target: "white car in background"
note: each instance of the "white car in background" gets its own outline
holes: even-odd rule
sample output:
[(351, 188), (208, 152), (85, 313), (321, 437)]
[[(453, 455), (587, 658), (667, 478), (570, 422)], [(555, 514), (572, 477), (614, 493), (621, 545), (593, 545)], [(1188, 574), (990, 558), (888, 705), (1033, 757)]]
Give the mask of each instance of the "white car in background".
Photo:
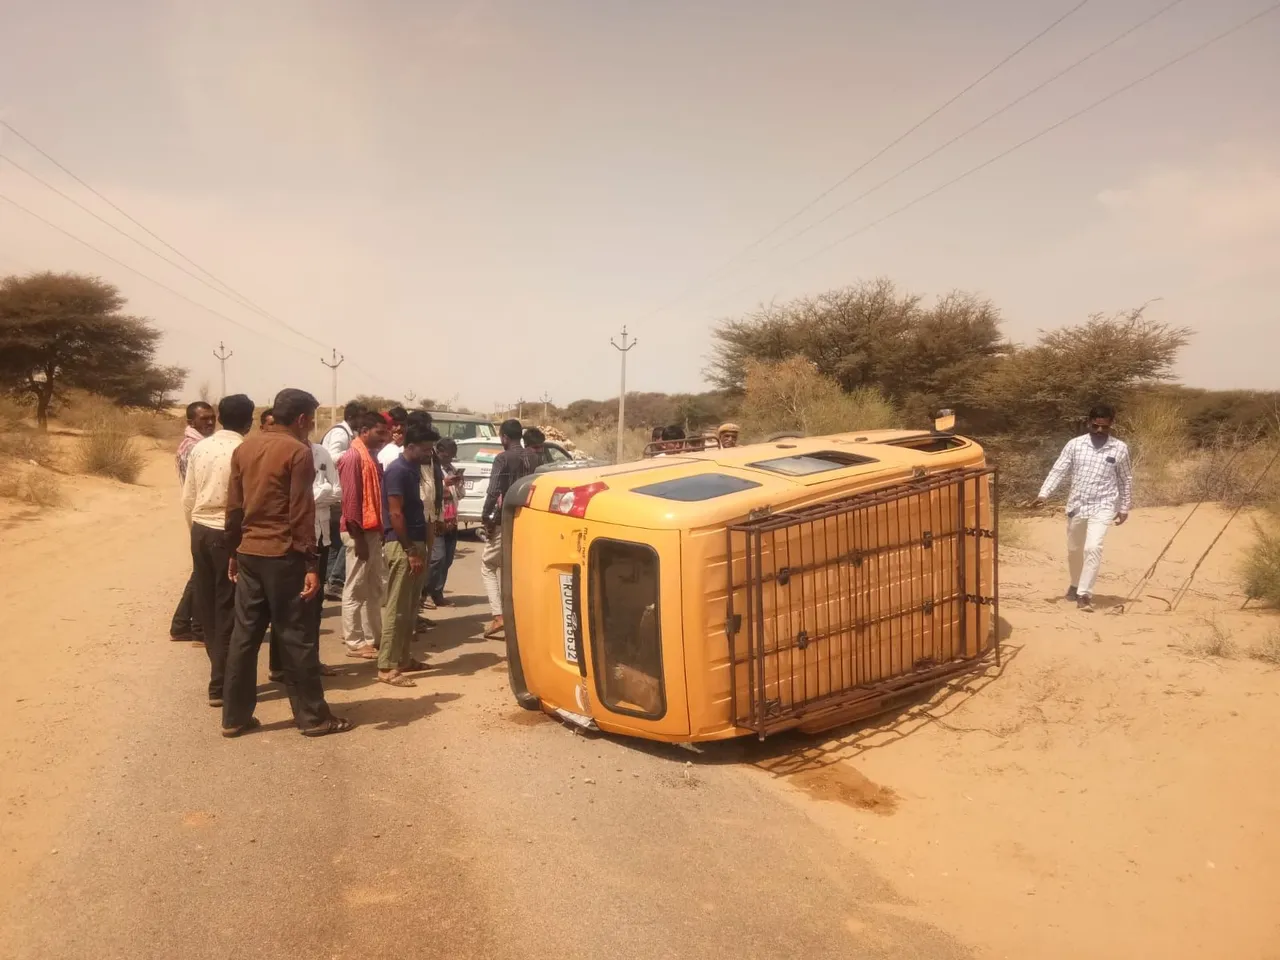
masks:
[[(496, 438), (476, 438), (457, 441), (457, 454), (453, 464), (464, 474), (463, 498), (460, 502), (458, 518), (460, 529), (479, 526), (489, 485), (493, 462), (503, 449), (500, 441)], [(598, 465), (599, 460), (576, 458), (559, 443), (548, 441), (544, 445), (544, 453), (547, 462), (540, 466), (538, 472)]]

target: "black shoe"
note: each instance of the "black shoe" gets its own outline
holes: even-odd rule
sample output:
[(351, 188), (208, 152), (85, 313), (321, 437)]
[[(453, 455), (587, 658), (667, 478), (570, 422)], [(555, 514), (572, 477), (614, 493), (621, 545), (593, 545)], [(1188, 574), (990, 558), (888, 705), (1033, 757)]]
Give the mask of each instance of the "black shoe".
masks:
[(1088, 613), (1093, 613), (1095, 609), (1092, 602), (1092, 598), (1087, 595), (1080, 595), (1077, 600), (1077, 606), (1080, 611)]
[(1077, 587), (1073, 585), (1068, 588), (1065, 597), (1067, 601), (1075, 602), (1079, 599)]

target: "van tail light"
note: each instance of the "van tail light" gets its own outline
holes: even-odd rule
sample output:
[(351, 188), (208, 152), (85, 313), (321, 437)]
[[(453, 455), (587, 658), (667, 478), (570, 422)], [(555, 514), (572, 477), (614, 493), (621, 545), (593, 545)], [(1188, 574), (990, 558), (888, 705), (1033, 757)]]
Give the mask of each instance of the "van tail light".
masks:
[(551, 498), (549, 508), (551, 512), (577, 518), (583, 518), (590, 500), (598, 493), (608, 489), (606, 484), (602, 482), (597, 482), (577, 487), (559, 487), (554, 490)]

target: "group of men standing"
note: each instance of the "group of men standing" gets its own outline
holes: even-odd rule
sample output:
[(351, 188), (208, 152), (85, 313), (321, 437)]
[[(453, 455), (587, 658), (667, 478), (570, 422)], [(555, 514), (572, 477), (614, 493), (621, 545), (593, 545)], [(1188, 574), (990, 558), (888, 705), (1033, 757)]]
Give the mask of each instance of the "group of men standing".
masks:
[[(325, 700), (319, 651), (320, 601), (320, 546), (317, 534), (317, 503), (333, 476), (328, 464), (320, 471), (309, 438), (319, 403), (310, 393), (290, 388), (278, 393), (259, 430), (251, 434), (255, 409), (252, 399), (242, 394), (225, 397), (218, 403), (217, 428), (185, 450), (182, 502), (190, 533), (194, 619), (199, 623), (210, 663), (209, 704), (222, 710), (222, 734), (232, 738), (256, 727), (257, 664), (260, 647), (270, 631), (272, 677), (285, 685), (295, 721), (303, 734), (313, 737), (348, 731), (353, 724), (333, 714)], [(188, 421), (207, 422), (206, 404), (188, 407)]]
[(377, 413), (351, 403), (320, 445), (310, 442), (318, 402), (306, 391), (288, 389), (278, 394), (253, 434), (254, 401), (242, 394), (222, 398), (215, 415), (212, 405), (198, 401), (187, 408), (187, 428), (177, 454), (184, 512), (190, 531), (192, 571), (170, 631), (174, 639), (192, 639), (206, 649), (210, 664), (208, 704), (222, 709), (222, 734), (232, 738), (256, 727), (257, 657), (264, 638), (270, 641), (270, 680), (285, 685), (297, 725), (308, 737), (347, 731), (353, 724), (332, 714), (325, 700), (321, 677), (337, 673), (319, 661), (319, 636), (323, 601), (322, 576), (341, 584), (344, 636), (350, 657), (378, 660), (378, 680), (400, 687), (415, 685), (405, 674), (427, 669), (409, 653), (416, 627), (429, 623), (416, 615), (425, 590), (432, 606), (445, 603), (444, 589), (456, 544), (456, 519), (462, 479), (452, 462), (457, 443), (439, 437), (426, 411)]

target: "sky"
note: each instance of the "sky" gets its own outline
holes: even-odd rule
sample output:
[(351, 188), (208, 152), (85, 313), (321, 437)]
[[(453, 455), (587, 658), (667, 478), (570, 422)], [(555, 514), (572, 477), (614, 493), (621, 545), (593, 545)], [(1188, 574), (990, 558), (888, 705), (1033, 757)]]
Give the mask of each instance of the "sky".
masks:
[[(0, 131), (0, 193), (98, 249), (98, 253), (0, 199), (0, 273), (70, 269), (107, 278), (165, 333), (160, 359), (191, 369), (186, 395), (220, 391), (217, 344), (231, 350), (226, 388), (262, 400), (288, 384), (330, 400), (329, 350), (345, 355), (338, 392), (436, 398), (485, 409), (548, 397), (557, 402), (617, 396), (620, 356), (609, 344), (625, 325), (638, 344), (628, 355), (628, 390), (699, 391), (716, 322), (776, 302), (881, 276), (930, 299), (960, 288), (992, 299), (1012, 341), (1148, 302), (1149, 315), (1196, 331), (1176, 371), (1189, 385), (1280, 389), (1274, 359), (1280, 336), (1280, 9), (1090, 110), (1090, 105), (1270, 6), (1273, 0), (1184, 0), (951, 146), (947, 142), (1168, 5), (1171, 0), (646, 0), (274, 0), (269, 5), (238, 0), (0, 0), (0, 118), (200, 267), (194, 267), (104, 204), (7, 129)], [(238, 295), (179, 271), (33, 180), (16, 162), (200, 277), (207, 270)], [(1045, 35), (905, 137), (901, 136), (1065, 14)], [(1000, 154), (1083, 109), (1082, 114), (1001, 158)]]

